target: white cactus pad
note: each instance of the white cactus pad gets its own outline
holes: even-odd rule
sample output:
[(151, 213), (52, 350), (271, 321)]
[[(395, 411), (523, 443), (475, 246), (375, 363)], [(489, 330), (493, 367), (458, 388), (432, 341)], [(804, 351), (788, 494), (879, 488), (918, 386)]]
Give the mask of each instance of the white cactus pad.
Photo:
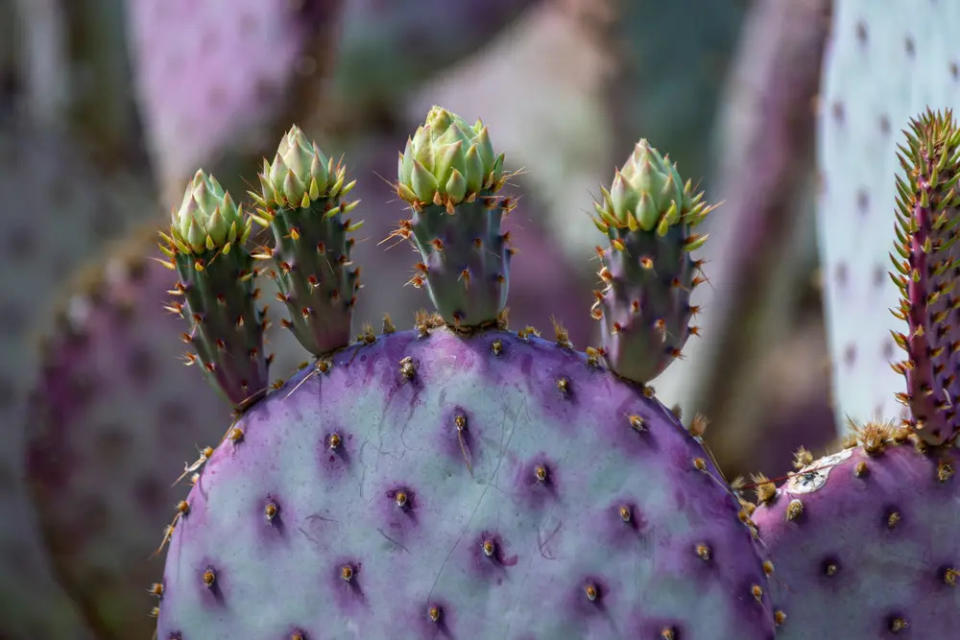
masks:
[(897, 292), (888, 275), (894, 238), (895, 174), (900, 171), (895, 150), (910, 117), (928, 108), (960, 110), (960, 41), (955, 30), (960, 21), (960, 3), (943, 0), (838, 0), (834, 6), (833, 29), (824, 70), (818, 129), (818, 162), (821, 180), (818, 226), (836, 412), (841, 430), (849, 430), (849, 420), (894, 419), (903, 411), (893, 394), (906, 388), (902, 377), (888, 366), (900, 356), (889, 331), (906, 328), (887, 311), (896, 305)]

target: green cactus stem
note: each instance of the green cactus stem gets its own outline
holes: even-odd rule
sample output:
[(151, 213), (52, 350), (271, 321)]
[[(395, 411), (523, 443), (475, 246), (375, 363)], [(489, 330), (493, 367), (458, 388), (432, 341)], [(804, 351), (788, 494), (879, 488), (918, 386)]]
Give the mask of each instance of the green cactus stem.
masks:
[(622, 168), (616, 172), (609, 190), (602, 187), (602, 201), (596, 204), (595, 224), (609, 239), (609, 248), (596, 248), (603, 264), (599, 275), (605, 287), (597, 292), (591, 315), (604, 323), (603, 344), (609, 366), (621, 376), (643, 383), (658, 375), (680, 352), (689, 335), (698, 331), (688, 323), (697, 309), (689, 304), (690, 292), (705, 279), (700, 274), (701, 262), (692, 260), (689, 252), (702, 245), (707, 236), (690, 233), (715, 206), (705, 203), (702, 192), (695, 193), (690, 180), (684, 184), (675, 166), (644, 140), (640, 140)]
[(891, 274), (901, 293), (899, 306), (893, 314), (910, 325), (908, 334), (893, 332), (894, 339), (907, 353), (906, 360), (893, 364), (894, 369), (906, 377), (907, 391), (898, 394), (898, 399), (910, 407), (911, 416), (907, 421), (927, 444), (939, 445), (960, 431), (960, 415), (956, 412), (960, 398), (960, 381), (957, 376), (960, 359), (960, 329), (956, 324), (955, 310), (960, 308), (960, 297), (954, 289), (956, 279), (960, 274), (960, 247), (956, 243), (960, 233), (960, 186), (960, 130), (950, 110), (938, 114), (930, 110), (913, 120), (906, 134), (907, 145), (900, 147), (899, 159), (906, 176), (897, 177), (896, 255), (891, 255), (896, 271)]
[(359, 271), (350, 260), (350, 251), (355, 241), (347, 236), (363, 224), (343, 218), (358, 205), (359, 201), (346, 202), (342, 199), (354, 188), (355, 181), (345, 182), (345, 168), (328, 157), (294, 125), (283, 137), (272, 163), (265, 160), (260, 178), (261, 194), (250, 193), (259, 206), (257, 214), (250, 216), (263, 226), (273, 229), (275, 248), (261, 247), (254, 257), (275, 260), (277, 268), (270, 271), (280, 290), (278, 297), (288, 307), (289, 319), (283, 321), (307, 350), (319, 356), (348, 344), (351, 318), (359, 287)]
[(503, 170), (503, 155), (495, 155), (487, 129), (479, 119), (472, 127), (457, 115), (435, 106), (429, 112), (424, 123), (408, 141), (398, 163), (397, 195), (410, 205), (411, 216), (391, 235), (412, 240), (422, 257), (410, 282), (417, 287), (426, 286), (430, 296), (445, 321), (455, 327), (466, 328), (495, 324), (505, 307), (509, 282), (509, 264), (512, 251), (508, 246), (508, 234), (501, 232), (501, 218), (514, 207), (511, 199), (497, 195), (507, 178)]
[(252, 255), (243, 247), (251, 228), (251, 222), (214, 177), (199, 169), (185, 191), (180, 208), (173, 212), (169, 235), (162, 232), (160, 249), (171, 261), (166, 265), (177, 271), (180, 280), (171, 292), (184, 299), (171, 302), (168, 309), (188, 319), (191, 332), (183, 334), (183, 340), (196, 350), (186, 354), (187, 364), (194, 364), (198, 359), (210, 380), (238, 409), (243, 409), (266, 391), (269, 359), (264, 356), (263, 343), (266, 309), (256, 310), (254, 302), (257, 293), (253, 285)]

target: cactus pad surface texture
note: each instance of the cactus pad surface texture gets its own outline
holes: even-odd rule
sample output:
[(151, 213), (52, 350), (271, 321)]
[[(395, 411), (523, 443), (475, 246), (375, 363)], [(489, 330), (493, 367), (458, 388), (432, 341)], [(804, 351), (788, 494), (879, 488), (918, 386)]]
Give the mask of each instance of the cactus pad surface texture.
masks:
[(837, 0), (834, 4), (832, 34), (826, 55), (818, 129), (818, 161), (821, 180), (818, 210), (818, 238), (822, 258), (826, 316), (837, 424), (845, 429), (851, 419), (859, 423), (896, 418), (902, 411), (893, 394), (905, 390), (903, 378), (889, 368), (899, 355), (889, 332), (897, 327), (897, 321), (882, 310), (897, 307), (898, 291), (887, 276), (889, 255), (895, 236), (889, 217), (897, 192), (893, 177), (899, 170), (896, 150), (900, 131), (907, 127), (910, 117), (930, 108), (960, 110), (960, 42), (955, 27), (960, 21), (960, 3), (928, 0), (910, 1)]
[[(426, 259), (414, 272), (444, 282), (444, 294), (432, 290), (443, 315), (420, 314), (413, 330), (396, 331), (389, 320), (379, 336), (365, 329), (353, 345), (341, 344), (244, 411), (194, 478), (194, 485), (176, 517), (160, 589), (158, 637), (164, 640), (247, 638), (647, 638), (667, 640), (773, 639), (774, 623), (767, 585), (770, 568), (759, 552), (750, 521), (698, 439), (655, 399), (652, 388), (606, 367), (601, 350), (575, 351), (559, 326), (552, 341), (529, 329), (507, 331), (500, 290), (507, 283), (499, 221), (509, 210), (501, 197), (483, 192), (499, 185), (501, 161), (480, 173), (476, 183), (449, 177), (431, 190), (426, 175), (455, 175), (442, 157), (422, 147), (411, 175), (400, 162), (397, 191), (407, 197), (412, 220), (400, 228)], [(476, 270), (459, 291), (446, 280), (457, 264)], [(448, 153), (456, 168), (464, 148), (451, 132)], [(458, 117), (435, 109), (428, 122), (461, 123)], [(475, 258), (489, 241), (498, 248), (488, 264)], [(329, 217), (305, 215), (303, 225), (325, 224)], [(469, 307), (474, 286), (483, 304)], [(660, 234), (663, 242), (682, 243), (683, 238)], [(462, 241), (473, 232), (479, 242)]]
[(960, 523), (959, 432), (954, 413), (959, 398), (955, 387), (957, 342), (954, 337), (958, 299), (953, 291), (959, 272), (955, 255), (960, 199), (955, 188), (960, 178), (960, 130), (950, 111), (936, 112), (928, 110), (910, 122), (899, 156), (902, 172), (896, 179), (897, 207), (892, 277), (903, 296), (894, 313), (909, 331), (893, 335), (907, 357), (894, 368), (906, 378), (906, 391), (896, 394), (910, 415), (892, 424), (869, 423), (855, 429), (856, 439), (838, 452), (817, 460), (804, 450), (797, 453), (798, 472), (778, 491), (766, 478), (759, 478), (756, 487), (761, 506), (752, 514), (777, 570), (771, 586), (783, 638), (839, 637), (857, 639), (896, 637), (921, 638), (954, 637), (960, 624), (960, 539), (956, 534)]
[(857, 639), (892, 638), (953, 638), (960, 621), (960, 539), (956, 534), (960, 513), (960, 493), (956, 471), (960, 466), (960, 453), (955, 447), (921, 454), (899, 433), (883, 425), (867, 425), (854, 445), (817, 460), (802, 460), (802, 469), (752, 513), (776, 569), (770, 584), (780, 624), (777, 637), (789, 640), (821, 637)]

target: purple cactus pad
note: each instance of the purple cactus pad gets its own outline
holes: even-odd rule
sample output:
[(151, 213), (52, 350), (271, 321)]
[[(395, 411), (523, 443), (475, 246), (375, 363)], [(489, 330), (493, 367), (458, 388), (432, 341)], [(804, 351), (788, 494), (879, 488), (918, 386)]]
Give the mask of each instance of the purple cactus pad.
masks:
[[(245, 436), (237, 443), (226, 440), (209, 459), (187, 500), (190, 512), (179, 520), (168, 550), (158, 628), (159, 639), (281, 638), (296, 628), (307, 638), (390, 637), (473, 638), (570, 638), (659, 637), (668, 629), (676, 640), (772, 639), (775, 631), (764, 570), (750, 529), (740, 521), (738, 503), (700, 445), (661, 404), (634, 385), (588, 363), (585, 355), (541, 339), (492, 330), (465, 336), (440, 327), (425, 337), (402, 331), (338, 352), (330, 365), (303, 372), (249, 410), (237, 424)], [(263, 516), (266, 497), (282, 506), (283, 531)], [(207, 570), (216, 572), (216, 595), (208, 584)]]

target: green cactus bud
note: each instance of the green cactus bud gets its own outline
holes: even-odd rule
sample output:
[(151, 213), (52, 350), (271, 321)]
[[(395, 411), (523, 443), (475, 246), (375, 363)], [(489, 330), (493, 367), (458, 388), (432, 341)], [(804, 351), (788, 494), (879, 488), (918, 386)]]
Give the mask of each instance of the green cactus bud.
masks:
[(232, 224), (243, 225), (243, 210), (234, 203), (229, 193), (224, 191), (222, 187), (214, 177), (206, 175), (202, 169), (197, 171), (193, 179), (187, 187), (179, 209), (173, 212), (171, 223), (171, 234), (179, 249), (198, 254), (208, 250), (223, 248), (228, 243), (227, 236)]
[[(436, 105), (430, 111), (425, 120), (408, 142), (398, 161), (398, 194), (410, 203), (420, 206), (434, 204), (455, 205), (482, 191), (496, 192), (501, 185), (503, 157), (495, 154), (487, 130), (479, 120), (472, 128), (462, 118)], [(461, 178), (450, 181), (455, 169)]]
[(637, 144), (624, 166), (617, 172), (609, 193), (605, 193), (601, 208), (613, 217), (618, 227), (623, 228), (630, 226), (630, 215), (635, 216), (640, 228), (645, 231), (656, 229), (660, 231), (681, 222), (693, 224), (699, 221), (701, 212), (693, 212), (695, 196), (690, 185), (684, 186), (676, 167), (672, 164), (643, 138)]
[(267, 210), (281, 207), (300, 208), (308, 207), (312, 202), (330, 195), (337, 180), (343, 179), (343, 168), (333, 166), (332, 162), (319, 148), (316, 144), (310, 141), (299, 127), (294, 124), (282, 138), (272, 162), (264, 161), (264, 166), (260, 176), (261, 192), (257, 199)]

